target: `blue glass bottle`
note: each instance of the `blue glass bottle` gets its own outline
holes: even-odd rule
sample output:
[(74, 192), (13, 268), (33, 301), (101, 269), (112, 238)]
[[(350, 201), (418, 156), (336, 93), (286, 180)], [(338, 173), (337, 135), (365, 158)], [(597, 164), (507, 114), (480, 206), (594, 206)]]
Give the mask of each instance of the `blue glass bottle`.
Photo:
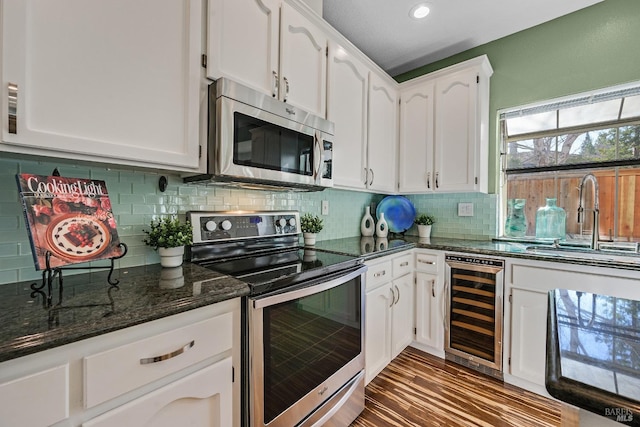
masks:
[(536, 238), (549, 239), (564, 239), (566, 235), (566, 213), (563, 208), (556, 206), (556, 198), (546, 198), (546, 206), (539, 208), (536, 214)]
[(507, 217), (505, 222), (504, 235), (510, 237), (523, 237), (526, 235), (527, 227), (527, 221), (525, 211), (525, 207), (526, 199), (508, 199), (507, 210)]

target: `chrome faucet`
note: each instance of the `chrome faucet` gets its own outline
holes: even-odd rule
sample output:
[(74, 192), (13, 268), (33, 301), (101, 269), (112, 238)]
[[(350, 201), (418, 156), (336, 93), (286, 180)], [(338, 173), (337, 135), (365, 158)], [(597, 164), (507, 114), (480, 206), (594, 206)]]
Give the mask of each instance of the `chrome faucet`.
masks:
[(584, 209), (583, 204), (583, 191), (586, 181), (591, 181), (592, 183), (594, 193), (593, 214), (593, 227), (590, 245), (591, 249), (597, 249), (599, 238), (599, 186), (596, 178), (593, 174), (589, 173), (584, 175), (579, 186), (579, 201), (577, 223), (580, 224), (583, 222)]

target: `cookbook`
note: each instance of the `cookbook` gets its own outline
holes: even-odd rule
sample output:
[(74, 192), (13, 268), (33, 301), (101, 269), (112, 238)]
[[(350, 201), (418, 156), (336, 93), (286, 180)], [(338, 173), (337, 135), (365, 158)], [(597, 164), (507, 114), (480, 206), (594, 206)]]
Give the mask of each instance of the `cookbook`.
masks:
[(123, 252), (118, 235), (117, 228), (105, 182), (97, 180), (28, 174), (18, 174), (16, 177), (36, 270), (47, 269), (46, 255), (50, 252), (49, 263), (50, 268), (121, 256)]

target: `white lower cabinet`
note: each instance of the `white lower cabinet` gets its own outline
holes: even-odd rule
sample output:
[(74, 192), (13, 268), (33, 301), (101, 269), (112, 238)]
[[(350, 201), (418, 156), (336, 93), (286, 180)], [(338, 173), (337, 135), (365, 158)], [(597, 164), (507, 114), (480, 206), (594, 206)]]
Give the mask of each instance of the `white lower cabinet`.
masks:
[(545, 386), (546, 334), (548, 306), (548, 292), (556, 288), (580, 291), (631, 299), (640, 300), (640, 282), (637, 271), (600, 267), (527, 260), (511, 259), (506, 262), (505, 287), (505, 295), (509, 295), (505, 303), (504, 331), (505, 351), (505, 381), (537, 393), (548, 396)]
[(416, 275), (416, 291), (415, 306), (416, 320), (415, 341), (414, 346), (439, 357), (444, 357), (444, 300), (446, 296), (444, 292), (444, 270), (443, 265), (444, 259), (442, 253), (431, 251), (417, 250), (415, 254)]
[(413, 259), (411, 253), (405, 253), (401, 255), (383, 257), (366, 263), (369, 268), (366, 279), (365, 314), (365, 383), (369, 382), (394, 358), (412, 342), (413, 338), (414, 308), (413, 269)]
[(138, 427), (147, 426), (151, 427), (198, 426), (232, 426), (232, 413), (229, 409), (232, 405), (232, 360), (230, 356), (218, 362), (135, 400), (84, 423), (82, 427), (99, 427), (124, 426)]
[(240, 426), (240, 299), (236, 298), (145, 323), (4, 362), (0, 364), (0, 426), (38, 427), (51, 425), (68, 427), (85, 426), (214, 426), (219, 427)]

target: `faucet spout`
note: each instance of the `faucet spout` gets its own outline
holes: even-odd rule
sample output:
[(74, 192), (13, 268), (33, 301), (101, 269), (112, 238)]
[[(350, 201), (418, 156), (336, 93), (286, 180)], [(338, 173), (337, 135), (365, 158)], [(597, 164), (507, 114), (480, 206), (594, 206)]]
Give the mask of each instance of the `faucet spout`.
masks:
[(599, 241), (599, 186), (596, 178), (592, 173), (587, 173), (582, 177), (579, 187), (579, 201), (577, 223), (580, 224), (583, 222), (584, 206), (583, 208), (584, 198), (584, 188), (587, 181), (592, 183), (594, 197), (593, 206), (593, 226), (590, 249), (596, 249)]

